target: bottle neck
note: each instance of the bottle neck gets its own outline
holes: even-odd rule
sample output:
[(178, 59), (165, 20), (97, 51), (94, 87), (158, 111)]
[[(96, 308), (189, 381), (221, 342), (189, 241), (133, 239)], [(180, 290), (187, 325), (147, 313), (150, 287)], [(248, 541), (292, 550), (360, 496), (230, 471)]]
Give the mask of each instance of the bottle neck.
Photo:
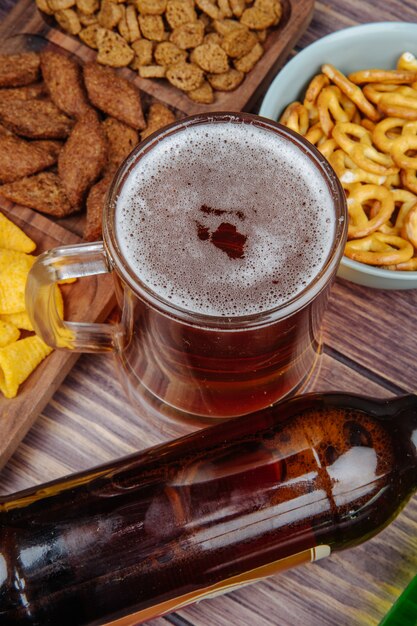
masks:
[(404, 460), (408, 460), (408, 465), (412, 470), (414, 478), (414, 487), (417, 491), (417, 395), (413, 394), (404, 396), (391, 401), (392, 415), (392, 422), (394, 431), (397, 431), (397, 439), (401, 455)]
[(388, 401), (391, 405), (393, 414), (401, 413), (405, 413), (410, 416), (410, 420), (414, 416), (416, 426), (417, 428), (417, 394), (408, 394)]

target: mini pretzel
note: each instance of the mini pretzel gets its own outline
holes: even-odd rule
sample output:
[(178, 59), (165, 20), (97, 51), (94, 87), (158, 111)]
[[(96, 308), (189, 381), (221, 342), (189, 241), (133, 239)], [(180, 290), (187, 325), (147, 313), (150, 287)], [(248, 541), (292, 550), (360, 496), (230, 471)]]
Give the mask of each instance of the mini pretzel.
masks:
[(349, 189), (349, 186), (354, 183), (367, 183), (379, 185), (382, 185), (386, 182), (387, 176), (380, 176), (366, 171), (356, 165), (343, 150), (338, 149), (330, 156), (329, 160), (339, 179), (345, 189)]
[(349, 80), (356, 84), (375, 83), (396, 84), (411, 84), (417, 80), (417, 71), (402, 69), (391, 70), (373, 69), (368, 69), (355, 72), (349, 74)]
[(316, 123), (310, 127), (306, 134), (305, 133), (305, 138), (313, 144), (317, 146), (321, 144), (321, 143), (327, 139), (320, 124)]
[(371, 102), (369, 102), (359, 87), (353, 83), (344, 75), (331, 64), (324, 64), (321, 69), (324, 74), (337, 85), (346, 96), (351, 99), (354, 103), (362, 112), (367, 117), (374, 121), (378, 121), (380, 119), (380, 115)]
[(417, 121), (410, 121), (405, 123), (402, 129), (402, 134), (405, 135), (417, 135)]
[(322, 155), (328, 160), (330, 160), (331, 156), (333, 153), (338, 147), (338, 146), (335, 140), (331, 138), (329, 138), (319, 145), (318, 148)]
[(401, 231), (401, 236), (406, 239), (417, 249), (417, 204), (415, 204), (407, 213), (405, 217), (403, 225)]
[(349, 217), (348, 240), (345, 250), (346, 256), (361, 262), (394, 270), (417, 271), (417, 58), (409, 52), (398, 58), (397, 70), (365, 70), (346, 76), (332, 65), (323, 64), (322, 73), (313, 77), (308, 86), (303, 101), (292, 103), (285, 111), (280, 121), (300, 133), (318, 149), (333, 167), (346, 194)]
[(344, 95), (338, 87), (332, 86), (322, 88), (317, 100), (317, 108), (320, 123), (325, 134), (329, 137), (335, 122), (350, 122), (356, 111), (356, 107), (351, 100)]
[(341, 148), (349, 154), (359, 143), (363, 145), (372, 146), (372, 138), (370, 132), (360, 125), (349, 122), (345, 123), (340, 123), (336, 124), (332, 134)]
[(402, 70), (408, 70), (417, 71), (417, 60), (413, 53), (407, 51), (402, 54), (399, 58), (397, 62), (397, 69)]
[(388, 117), (377, 123), (372, 132), (372, 139), (377, 148), (383, 152), (390, 153), (394, 140), (400, 136), (401, 130), (406, 123), (406, 120), (399, 118)]
[[(395, 265), (409, 261), (413, 255), (413, 247), (411, 243), (400, 237), (375, 232), (370, 235), (361, 239), (357, 239), (348, 241), (345, 248), (345, 255), (352, 259), (362, 263), (378, 266)], [(385, 243), (385, 246), (380, 245)]]
[[(358, 185), (360, 186), (360, 183), (351, 180), (350, 174), (351, 170), (346, 170), (345, 160), (346, 154), (343, 150), (339, 149), (334, 151), (332, 155), (328, 158), (331, 165), (335, 171), (341, 183), (346, 195), (348, 195), (351, 191), (351, 189)], [(356, 167), (357, 170), (361, 169)], [(341, 180), (343, 176), (344, 180)]]
[(393, 85), (381, 83), (377, 83), (373, 84), (368, 84), (364, 86), (362, 90), (367, 99), (372, 103), (377, 105), (381, 97), (386, 93), (391, 93), (397, 89), (397, 85)]
[(415, 256), (408, 260), (408, 261), (394, 265), (383, 266), (384, 269), (386, 269), (398, 271), (417, 271), (417, 256)]
[(307, 110), (309, 111), (310, 119), (316, 118), (316, 105), (317, 99), (321, 91), (324, 87), (328, 86), (330, 82), (327, 76), (323, 74), (319, 74), (314, 76), (308, 86), (306, 91), (305, 96), (303, 103)]
[(407, 156), (407, 152), (417, 150), (417, 135), (406, 134), (396, 139), (393, 143), (391, 150), (391, 154), (394, 161), (401, 169), (417, 169), (417, 156)]
[(411, 86), (407, 85), (402, 85), (394, 87), (396, 88), (390, 93), (398, 93), (404, 96), (409, 97), (415, 99), (417, 96), (417, 92), (415, 86), (417, 83), (412, 83)]
[[(407, 238), (401, 232), (406, 217), (409, 211), (417, 202), (417, 196), (409, 191), (402, 189), (392, 189), (391, 194), (393, 198), (396, 210), (398, 209), (395, 225), (388, 221), (379, 227), (378, 231), (388, 234), (400, 236)], [(379, 209), (375, 203), (371, 208), (368, 216), (373, 217), (378, 213)]]
[(285, 125), (289, 128), (304, 136), (308, 129), (309, 125), (309, 121), (308, 112), (306, 108), (300, 102), (296, 101), (286, 107), (279, 121)]
[(401, 186), (401, 181), (400, 176), (401, 170), (395, 174), (389, 175), (386, 180), (385, 184), (388, 188), (399, 187)]
[[(372, 251), (375, 252), (389, 252), (392, 250), (391, 246), (383, 241), (380, 241), (374, 237), (372, 244)], [(387, 225), (384, 224), (375, 232), (382, 233), (385, 235), (394, 235), (399, 238), (399, 234), (395, 233), (385, 232), (384, 230), (380, 230), (385, 226)], [(375, 201), (375, 205), (377, 205), (380, 203), (377, 201)]]
[(360, 119), (357, 121), (355, 121), (355, 116), (352, 120), (352, 122), (357, 123), (361, 125), (366, 129), (372, 133), (376, 125), (373, 121), (367, 118)]
[(400, 236), (400, 231), (395, 226), (391, 225), (393, 224), (389, 221), (380, 226), (377, 230), (377, 232), (378, 232), (389, 235)]
[[(363, 127), (359, 125), (351, 123), (337, 123), (333, 129), (332, 135), (338, 144), (351, 158), (357, 165), (366, 171), (383, 176), (394, 174), (398, 172), (398, 168), (394, 166), (391, 156), (378, 151), (372, 145), (372, 138), (370, 132)], [(357, 140), (356, 142), (352, 137)]]
[(417, 90), (412, 90), (416, 93), (414, 98), (397, 91), (383, 94), (378, 102), (378, 109), (387, 116), (403, 118), (407, 120), (417, 120)]
[(416, 205), (417, 201), (417, 195), (407, 190), (403, 189), (395, 189), (390, 191), (391, 192), (395, 205), (398, 210), (397, 216), (395, 222), (395, 228), (399, 231), (401, 230), (404, 224), (406, 218), (410, 210)]
[(400, 171), (400, 175), (401, 183), (405, 188), (412, 192), (417, 194), (417, 169), (406, 169)]
[[(365, 237), (378, 229), (383, 224), (389, 220), (393, 212), (395, 207), (393, 198), (389, 190), (385, 187), (371, 184), (365, 184), (351, 189), (347, 202), (347, 206), (349, 214), (348, 239)], [(378, 213), (369, 220), (364, 209), (364, 205), (376, 199), (380, 204)]]

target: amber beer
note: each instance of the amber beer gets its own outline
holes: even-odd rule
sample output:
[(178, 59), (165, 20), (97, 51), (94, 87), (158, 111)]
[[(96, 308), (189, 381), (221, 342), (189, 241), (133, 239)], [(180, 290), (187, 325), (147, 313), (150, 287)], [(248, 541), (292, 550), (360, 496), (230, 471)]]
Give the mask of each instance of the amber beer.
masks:
[(187, 119), (139, 147), (119, 175), (112, 192), (109, 224), (114, 224), (114, 232), (107, 232), (114, 246), (109, 252), (123, 259), (130, 284), (134, 283), (135, 296), (133, 304), (122, 275), (116, 276), (123, 324), (131, 329), (130, 338), (119, 357), (122, 362), (122, 381), (132, 398), (145, 402), (163, 412), (207, 418), (224, 418), (256, 411), (301, 388), (313, 369), (319, 349), (320, 328), (330, 286), (342, 253), (345, 234), (344, 195), (334, 174), (320, 154), (302, 138), (272, 122), (244, 114), (220, 114)]
[(417, 396), (410, 396), (387, 401), (334, 393), (288, 399), (255, 415), (236, 418), (101, 467), (0, 499), (0, 625), (5, 626), (133, 626), (219, 592), (226, 592), (292, 566), (311, 561), (367, 540), (390, 522), (417, 488)]

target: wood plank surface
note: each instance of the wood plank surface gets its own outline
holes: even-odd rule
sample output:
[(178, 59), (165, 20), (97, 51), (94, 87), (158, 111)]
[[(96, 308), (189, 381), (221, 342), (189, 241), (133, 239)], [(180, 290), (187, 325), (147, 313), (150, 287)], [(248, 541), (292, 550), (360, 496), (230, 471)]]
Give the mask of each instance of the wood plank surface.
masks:
[(417, 290), (410, 290), (406, 292), (375, 290), (355, 285), (346, 281), (338, 280), (334, 288), (328, 314), (329, 323), (325, 332), (324, 342), (356, 364), (362, 366), (377, 376), (408, 392), (417, 393), (417, 385), (415, 360), (417, 353), (416, 313), (417, 305)]
[[(325, 560), (277, 575), (267, 580), (223, 596), (188, 607), (175, 614), (147, 622), (152, 626), (229, 626), (235, 624), (246, 626), (376, 626), (405, 586), (417, 572), (417, 500), (415, 496), (395, 521), (379, 535), (361, 546), (331, 556)], [(185, 432), (183, 427), (157, 424), (145, 420), (127, 404), (116, 377), (111, 356), (81, 355), (0, 474), (0, 491), (7, 493), (110, 460)], [(314, 390), (335, 390), (359, 392), (378, 397), (386, 397), (416, 390), (416, 374), (417, 334), (415, 330), (417, 291), (389, 292), (368, 289), (338, 279), (333, 289), (324, 327), (324, 351), (320, 370), (311, 385)], [(377, 4), (371, 1), (335, 0), (331, 3), (316, 2), (312, 22), (291, 54), (324, 35), (355, 24), (376, 21), (417, 21), (417, 0), (390, 0)], [(0, 0), (0, 15), (5, 16), (14, 5), (13, 0)]]

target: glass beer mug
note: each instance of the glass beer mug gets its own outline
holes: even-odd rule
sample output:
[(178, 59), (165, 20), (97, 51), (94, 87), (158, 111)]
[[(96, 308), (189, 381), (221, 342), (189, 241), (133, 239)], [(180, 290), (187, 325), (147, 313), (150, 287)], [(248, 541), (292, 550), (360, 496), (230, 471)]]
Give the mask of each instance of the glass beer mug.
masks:
[[(140, 143), (120, 168), (111, 185), (103, 215), (103, 241), (62, 247), (40, 255), (30, 272), (27, 288), (27, 308), (36, 331), (50, 346), (85, 352), (114, 351), (122, 385), (130, 399), (148, 413), (180, 419), (218, 420), (257, 411), (303, 388), (314, 369), (320, 349), (320, 328), (331, 285), (345, 246), (347, 223), (345, 196), (335, 174), (321, 154), (299, 135), (271, 121), (245, 113), (200, 114), (172, 124)], [(54, 283), (60, 279), (107, 273), (113, 274), (118, 306), (117, 322), (109, 324), (81, 324), (60, 319), (53, 298)]]

